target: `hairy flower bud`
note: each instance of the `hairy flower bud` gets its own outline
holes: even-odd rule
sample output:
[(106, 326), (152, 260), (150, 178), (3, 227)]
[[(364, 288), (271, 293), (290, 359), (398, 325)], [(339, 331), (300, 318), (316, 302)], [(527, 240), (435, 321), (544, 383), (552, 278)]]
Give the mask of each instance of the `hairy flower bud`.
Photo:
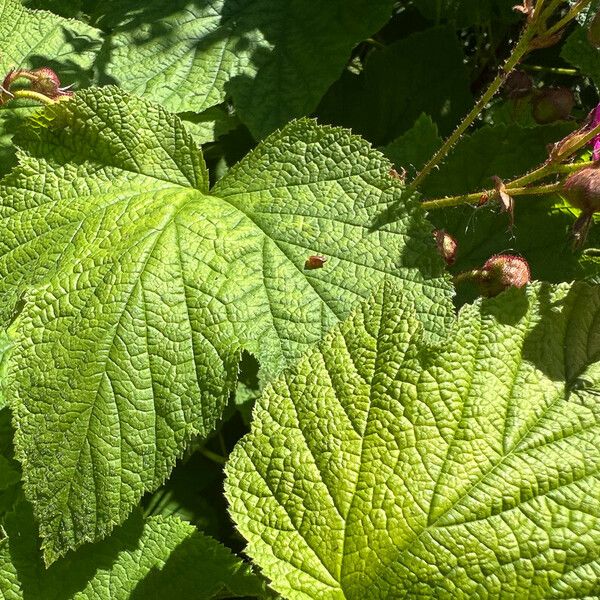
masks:
[(480, 289), (482, 294), (489, 297), (497, 295), (509, 287), (515, 287), (520, 288), (526, 285), (530, 280), (530, 270), (527, 261), (523, 258), (518, 256), (505, 254), (497, 254), (488, 259), (481, 269), (478, 281)]
[(588, 214), (600, 211), (600, 167), (586, 167), (570, 175), (565, 182), (563, 186), (562, 194), (570, 204)]
[(32, 78), (31, 81), (31, 89), (48, 97), (54, 99), (64, 96), (71, 96), (74, 94), (66, 88), (60, 87), (60, 81), (56, 73), (51, 69), (47, 67), (43, 67), (31, 71)]
[(457, 241), (453, 236), (443, 230), (435, 230), (433, 233), (437, 248), (440, 255), (448, 266), (453, 265), (456, 259)]
[(575, 104), (575, 99), (571, 90), (563, 87), (557, 88), (544, 88), (534, 97), (532, 114), (535, 121), (539, 124), (548, 124), (569, 117)]

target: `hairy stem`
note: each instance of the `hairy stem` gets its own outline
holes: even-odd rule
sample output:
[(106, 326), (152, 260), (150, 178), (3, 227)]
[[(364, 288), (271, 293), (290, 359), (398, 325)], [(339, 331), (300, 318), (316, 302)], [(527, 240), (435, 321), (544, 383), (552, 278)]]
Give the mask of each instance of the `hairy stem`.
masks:
[(54, 100), (43, 94), (30, 90), (17, 90), (12, 93), (13, 98), (16, 99), (20, 98), (34, 100), (41, 103), (45, 105), (50, 105), (55, 104), (55, 100)]
[[(486, 190), (468, 194), (451, 196), (423, 201), (420, 205), (426, 210), (433, 210), (443, 208), (459, 206), (465, 204), (479, 204), (483, 198), (492, 198), (497, 194), (496, 190)], [(516, 186), (510, 187), (507, 183), (505, 190), (510, 196), (533, 195), (541, 195), (558, 192), (562, 189), (562, 182), (557, 183), (529, 187), (521, 186)]]
[(475, 105), (450, 136), (421, 170), (407, 188), (411, 191), (415, 190), (431, 171), (436, 166), (443, 160), (450, 150), (478, 116), (483, 109), (504, 83), (510, 72), (511, 72), (528, 50), (531, 40), (535, 34), (536, 30), (532, 22), (527, 24), (518, 42), (505, 64)]
[(531, 43), (538, 34), (548, 37), (568, 24), (592, 0), (582, 0), (572, 7), (567, 14), (548, 30), (544, 30), (546, 21), (564, 0), (553, 0), (542, 10), (543, 2), (538, 2), (533, 18), (529, 19), (517, 43), (500, 71), (472, 109), (407, 187), (408, 191), (414, 191), (428, 175), (446, 156), (459, 139), (479, 115), (488, 103), (501, 87), (510, 73), (527, 53), (530, 49)]

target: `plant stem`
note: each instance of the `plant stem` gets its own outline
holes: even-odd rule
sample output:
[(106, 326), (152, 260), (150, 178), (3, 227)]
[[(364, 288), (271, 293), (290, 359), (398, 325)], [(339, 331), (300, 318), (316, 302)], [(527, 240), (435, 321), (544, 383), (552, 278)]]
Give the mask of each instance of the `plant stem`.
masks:
[(226, 459), (222, 456), (206, 448), (200, 449), (201, 454), (210, 460), (219, 464), (224, 465), (226, 464)]
[(449, 151), (477, 117), (503, 84), (510, 73), (528, 51), (530, 43), (537, 31), (537, 21), (533, 20), (526, 25), (520, 38), (506, 62), (497, 75), (475, 105), (450, 136), (421, 170), (407, 188), (409, 192), (414, 191), (427, 176), (435, 166), (443, 160)]
[[(426, 210), (433, 210), (442, 208), (459, 206), (465, 204), (479, 204), (483, 196), (487, 195), (491, 198), (496, 194), (496, 190), (486, 190), (468, 194), (451, 196), (429, 200), (421, 202), (421, 206)], [(506, 185), (505, 191), (511, 196), (532, 195), (542, 195), (557, 192), (562, 189), (562, 183), (556, 183), (552, 184), (546, 184), (539, 186), (528, 187), (520, 186), (509, 187)]]
[(553, 67), (549, 67), (537, 65), (522, 64), (520, 68), (531, 71), (549, 73), (559, 75), (577, 76), (581, 73), (576, 69), (568, 68)]
[(550, 36), (564, 28), (567, 24), (577, 16), (586, 6), (590, 4), (591, 0), (581, 0), (571, 8), (564, 17), (544, 32), (544, 35)]
[(510, 73), (530, 49), (531, 41), (539, 34), (547, 38), (567, 24), (592, 0), (581, 0), (569, 10), (567, 14), (549, 29), (541, 32), (538, 30), (544, 27), (547, 20), (564, 0), (554, 0), (542, 11), (542, 2), (538, 2), (533, 18), (529, 19), (516, 45), (498, 74), (472, 109), (448, 138), (407, 187), (407, 191), (413, 192), (427, 176), (446, 156), (450, 150), (478, 116), (503, 84)]
[(569, 165), (547, 163), (536, 169), (526, 174), (507, 183), (507, 188), (514, 187), (524, 186), (538, 180), (553, 174), (569, 174), (585, 167), (593, 165), (596, 161), (583, 161), (583, 162), (568, 164)]
[(30, 90), (17, 90), (12, 93), (14, 99), (18, 99), (18, 98), (34, 100), (39, 102), (45, 105), (50, 105), (55, 104), (55, 100), (52, 99), (40, 93)]

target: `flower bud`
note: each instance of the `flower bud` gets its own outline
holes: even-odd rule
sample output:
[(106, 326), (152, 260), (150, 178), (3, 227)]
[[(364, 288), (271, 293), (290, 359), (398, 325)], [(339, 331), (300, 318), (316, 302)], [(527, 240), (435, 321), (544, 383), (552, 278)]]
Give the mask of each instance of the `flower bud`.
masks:
[(520, 288), (526, 285), (530, 280), (530, 271), (528, 263), (524, 258), (517, 256), (505, 254), (497, 254), (488, 259), (481, 269), (478, 281), (482, 295), (490, 297), (495, 296), (510, 287), (515, 287)]
[(457, 242), (454, 237), (443, 230), (435, 230), (433, 233), (437, 248), (439, 253), (447, 265), (450, 266), (456, 261)]
[(539, 124), (547, 124), (552, 123), (558, 120), (565, 119), (569, 116), (575, 104), (575, 99), (571, 90), (567, 88), (562, 87), (558, 88), (546, 88), (542, 90), (534, 97), (532, 114), (535, 121)]
[(589, 214), (600, 211), (600, 167), (585, 167), (574, 173), (569, 176), (563, 185), (562, 195), (572, 206), (579, 209), (583, 212)]
[(508, 76), (504, 85), (504, 91), (507, 97), (511, 99), (518, 99), (527, 96), (531, 91), (533, 87), (533, 80), (526, 72), (519, 70), (513, 70)]
[(31, 89), (48, 97), (54, 99), (63, 96), (71, 96), (74, 94), (66, 88), (60, 87), (60, 81), (56, 73), (51, 69), (47, 67), (43, 67), (31, 71), (32, 78), (31, 81)]

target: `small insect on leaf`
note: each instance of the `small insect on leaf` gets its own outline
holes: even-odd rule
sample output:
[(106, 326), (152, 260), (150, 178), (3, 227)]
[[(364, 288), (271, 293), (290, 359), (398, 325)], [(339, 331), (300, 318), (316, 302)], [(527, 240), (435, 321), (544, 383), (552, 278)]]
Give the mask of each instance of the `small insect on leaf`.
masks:
[(305, 262), (305, 269), (310, 270), (315, 269), (322, 268), (327, 260), (327, 258), (321, 255), (313, 255), (309, 256)]

